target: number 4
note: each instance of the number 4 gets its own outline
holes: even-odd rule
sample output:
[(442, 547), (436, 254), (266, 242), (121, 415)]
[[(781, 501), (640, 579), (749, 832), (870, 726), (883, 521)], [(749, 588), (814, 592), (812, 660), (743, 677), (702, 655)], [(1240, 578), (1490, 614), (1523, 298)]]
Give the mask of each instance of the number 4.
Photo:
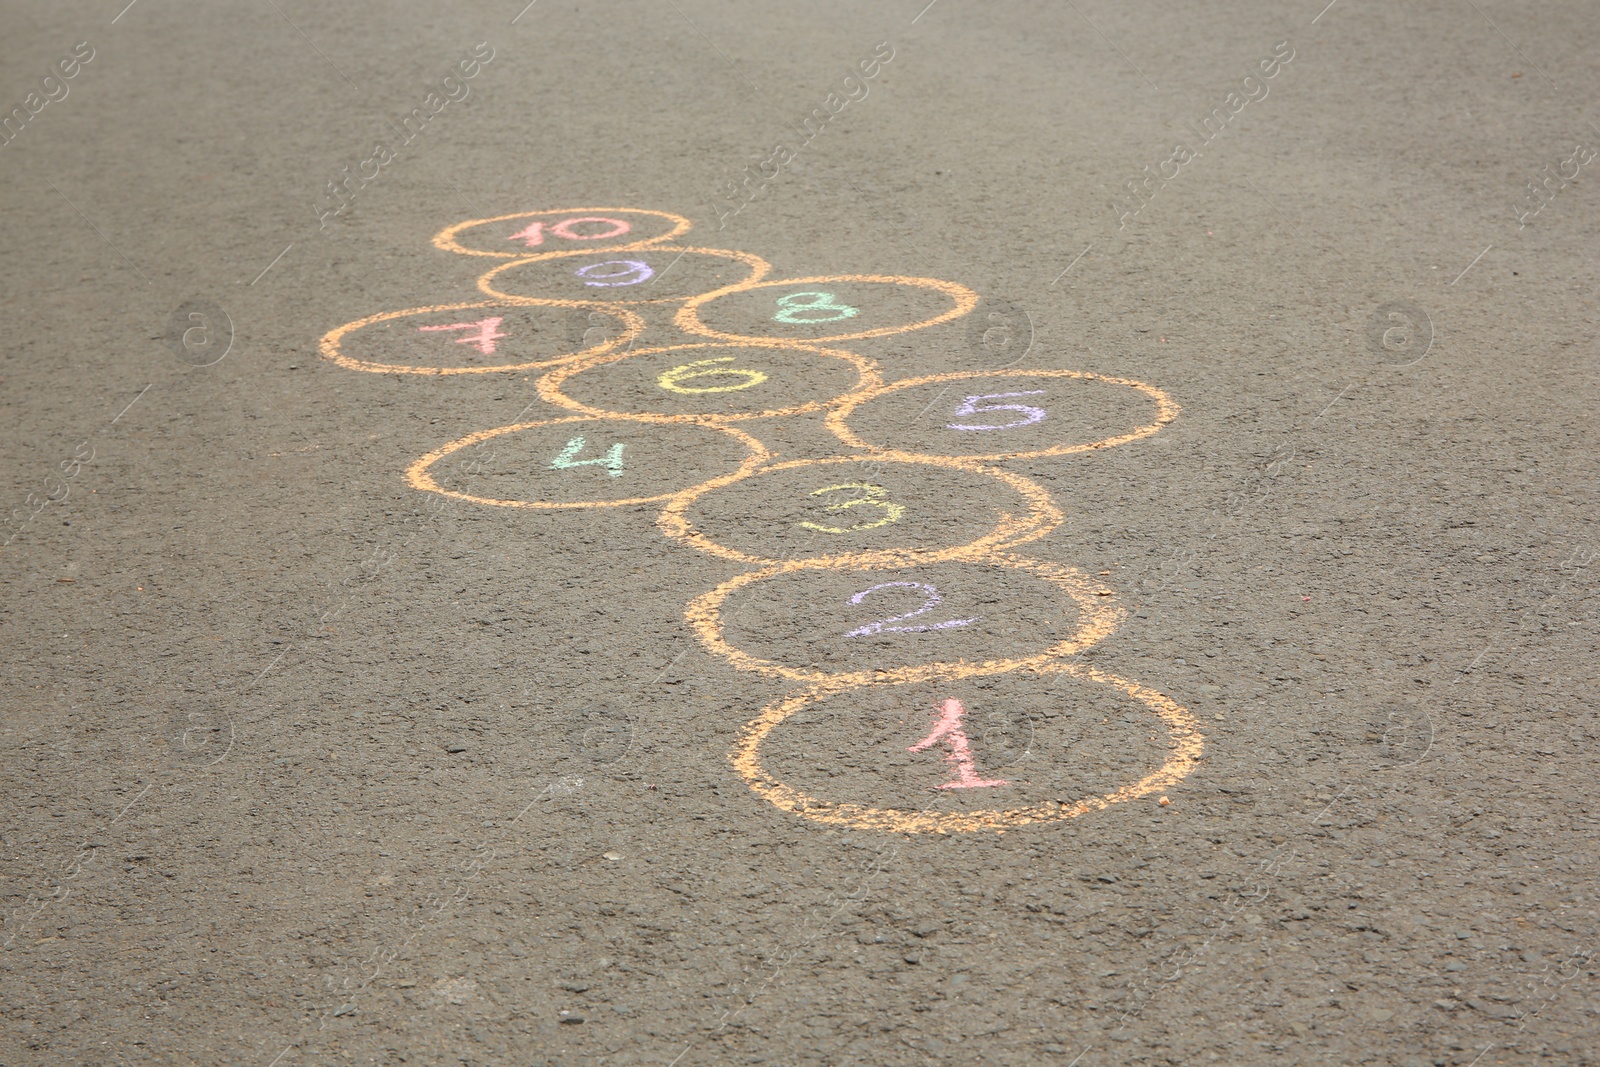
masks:
[(978, 406), (978, 402), (995, 399), (1036, 395), (1043, 395), (1044, 390), (967, 396), (954, 412), (955, 416), (967, 416), (1000, 411), (1015, 411), (1024, 413), (1024, 417), (1016, 421), (995, 425), (969, 425), (954, 423), (946, 424), (948, 429), (964, 431), (990, 431), (1011, 429), (1033, 424), (1045, 419), (1048, 413), (1044, 408), (1019, 404), (1009, 404)]
[(550, 469), (566, 469), (590, 465), (602, 465), (606, 468), (610, 477), (620, 477), (624, 473), (623, 461), (624, 443), (613, 444), (604, 455), (598, 458), (579, 460), (575, 457), (583, 452), (586, 445), (586, 437), (578, 436), (569, 440), (562, 451), (550, 464)]

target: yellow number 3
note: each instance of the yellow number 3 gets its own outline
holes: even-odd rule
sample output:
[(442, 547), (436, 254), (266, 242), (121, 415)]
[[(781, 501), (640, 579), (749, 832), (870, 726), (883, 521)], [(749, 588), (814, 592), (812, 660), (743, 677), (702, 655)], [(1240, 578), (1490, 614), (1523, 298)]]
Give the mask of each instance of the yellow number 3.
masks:
[[(720, 367), (716, 365), (735, 362), (734, 357), (723, 357), (715, 359), (696, 361), (673, 368), (661, 374), (657, 380), (659, 386), (667, 390), (684, 394), (716, 393), (736, 391), (752, 387), (766, 381), (768, 376), (759, 371), (729, 367)], [(710, 386), (686, 386), (679, 384), (690, 379), (714, 376), (736, 376), (746, 378), (742, 383)]]
[(815, 496), (836, 491), (855, 490), (863, 491), (867, 495), (828, 505), (827, 511), (846, 511), (854, 507), (867, 506), (881, 509), (884, 515), (874, 521), (861, 523), (849, 527), (827, 526), (806, 521), (798, 524), (803, 528), (832, 533), (845, 533), (866, 530), (884, 526), (899, 521), (905, 510), (904, 505), (879, 499), (886, 495), (887, 491), (879, 486), (863, 483), (841, 483), (813, 491), (810, 495)]

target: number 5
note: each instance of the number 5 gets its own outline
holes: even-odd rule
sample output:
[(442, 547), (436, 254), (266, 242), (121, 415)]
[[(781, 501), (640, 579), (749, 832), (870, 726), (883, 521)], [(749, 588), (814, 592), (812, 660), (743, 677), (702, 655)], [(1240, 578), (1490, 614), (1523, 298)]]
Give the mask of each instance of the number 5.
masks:
[(969, 425), (954, 423), (946, 424), (948, 429), (964, 431), (990, 431), (1011, 429), (1033, 424), (1045, 419), (1048, 413), (1044, 408), (1019, 404), (1009, 404), (978, 406), (979, 401), (1044, 394), (1044, 390), (1031, 391), (967, 396), (954, 412), (955, 416), (967, 416), (999, 411), (1014, 411), (1024, 413), (1024, 417), (1016, 421), (995, 425)]

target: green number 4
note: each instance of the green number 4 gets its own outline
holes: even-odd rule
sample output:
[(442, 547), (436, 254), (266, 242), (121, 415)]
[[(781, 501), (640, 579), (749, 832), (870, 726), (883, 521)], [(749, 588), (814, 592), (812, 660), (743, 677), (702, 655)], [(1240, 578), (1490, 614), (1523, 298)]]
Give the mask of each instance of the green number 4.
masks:
[(610, 477), (619, 477), (624, 473), (622, 456), (625, 447), (623, 443), (615, 443), (601, 457), (581, 460), (574, 458), (582, 453), (586, 446), (586, 437), (578, 436), (569, 440), (562, 451), (549, 465), (552, 470), (573, 468), (592, 465), (601, 465), (607, 468)]

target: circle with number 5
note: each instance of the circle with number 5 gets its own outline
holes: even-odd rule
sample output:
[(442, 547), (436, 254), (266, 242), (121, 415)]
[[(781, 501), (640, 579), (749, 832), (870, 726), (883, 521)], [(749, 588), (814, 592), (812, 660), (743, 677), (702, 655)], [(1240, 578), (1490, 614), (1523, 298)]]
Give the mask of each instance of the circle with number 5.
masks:
[(940, 374), (897, 381), (847, 397), (828, 415), (827, 426), (840, 440), (858, 449), (982, 461), (1032, 458), (1086, 452), (1115, 446), (1155, 434), (1177, 417), (1181, 408), (1164, 391), (1142, 382), (1077, 371), (1020, 369)]
[(814, 346), (745, 343), (702, 343), (639, 349), (563, 366), (545, 375), (537, 384), (542, 400), (587, 415), (654, 414), (687, 418), (711, 417), (732, 421), (816, 412), (852, 392), (881, 385), (874, 362), (851, 352)]

